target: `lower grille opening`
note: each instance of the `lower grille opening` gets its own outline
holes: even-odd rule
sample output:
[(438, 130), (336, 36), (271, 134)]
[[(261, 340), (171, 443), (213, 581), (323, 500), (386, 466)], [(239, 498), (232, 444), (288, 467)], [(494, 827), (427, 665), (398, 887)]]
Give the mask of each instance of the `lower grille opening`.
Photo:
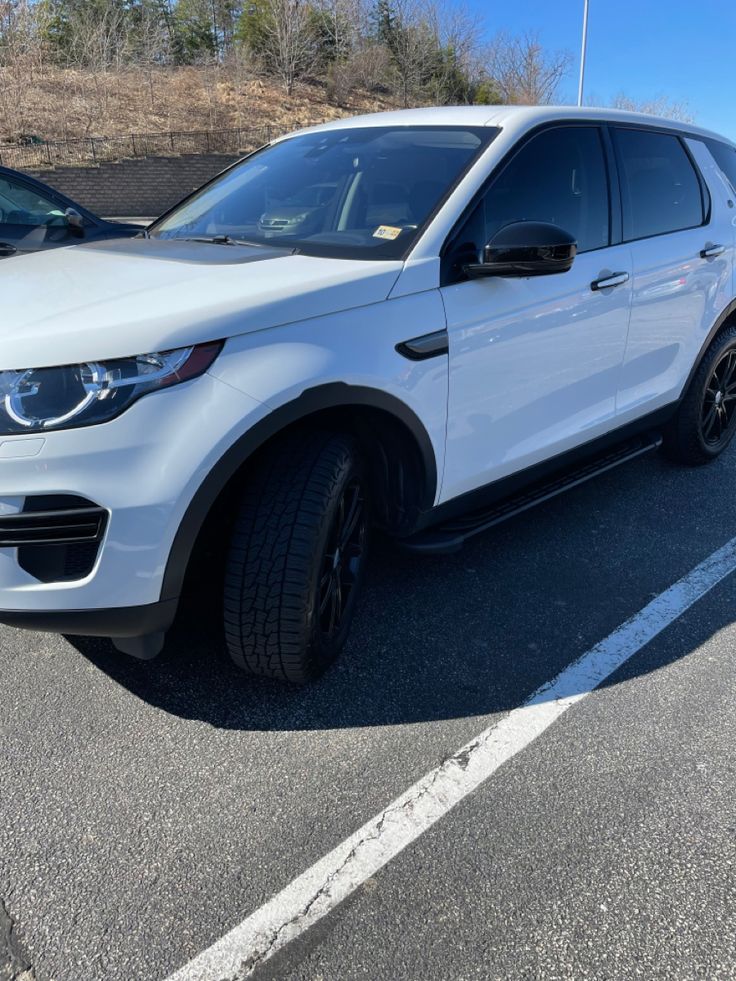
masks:
[(99, 541), (55, 545), (26, 545), (18, 548), (18, 564), (28, 573), (41, 582), (62, 582), (79, 580), (89, 575), (95, 564), (99, 548)]
[(107, 521), (108, 512), (86, 498), (70, 495), (42, 495), (27, 497), (21, 513), (0, 517), (0, 547), (16, 547), (18, 564), (40, 582), (61, 582), (82, 579), (91, 572), (95, 564)]

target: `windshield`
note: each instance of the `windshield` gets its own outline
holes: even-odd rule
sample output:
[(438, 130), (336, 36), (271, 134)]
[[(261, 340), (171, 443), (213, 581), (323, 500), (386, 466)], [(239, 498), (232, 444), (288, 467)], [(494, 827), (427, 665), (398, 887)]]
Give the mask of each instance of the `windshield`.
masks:
[(216, 239), (230, 244), (244, 242), (290, 248), (306, 254), (356, 258), (402, 258), (433, 211), (499, 131), (488, 128), (439, 127), (361, 128), (299, 134), (255, 153), (201, 190), (150, 229), (151, 237)]

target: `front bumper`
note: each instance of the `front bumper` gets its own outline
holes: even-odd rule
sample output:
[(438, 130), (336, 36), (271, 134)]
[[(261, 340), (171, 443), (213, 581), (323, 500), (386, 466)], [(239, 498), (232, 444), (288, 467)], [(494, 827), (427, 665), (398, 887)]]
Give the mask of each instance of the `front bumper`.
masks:
[(46, 631), (70, 635), (106, 637), (117, 640), (122, 640), (163, 635), (172, 624), (176, 614), (177, 600), (169, 600), (143, 606), (88, 610), (50, 611), (0, 611), (0, 623), (24, 629)]
[[(172, 543), (187, 507), (204, 479), (232, 443), (268, 412), (266, 407), (208, 374), (141, 399), (119, 417), (102, 425), (53, 432), (38, 436), (0, 437), (0, 623), (61, 632), (124, 638), (164, 632), (173, 620), (177, 600), (172, 596), (161, 602), (162, 583)], [(80, 552), (71, 563), (66, 559), (69, 542), (87, 541), (86, 563)], [(39, 561), (39, 548), (62, 558)]]

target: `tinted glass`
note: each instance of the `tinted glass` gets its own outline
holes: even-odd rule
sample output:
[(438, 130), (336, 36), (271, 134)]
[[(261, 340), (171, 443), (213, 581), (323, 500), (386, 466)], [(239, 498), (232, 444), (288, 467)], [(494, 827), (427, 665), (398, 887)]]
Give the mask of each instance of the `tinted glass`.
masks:
[(497, 131), (487, 128), (379, 128), (367, 127), (308, 134), (292, 137), (252, 156), (193, 197), (150, 230), (155, 238), (194, 238), (226, 235), (235, 240), (295, 249), (306, 254), (384, 258), (401, 257), (438, 204)]
[(624, 239), (632, 240), (699, 226), (704, 220), (701, 185), (693, 166), (681, 142), (676, 136), (639, 130), (614, 129), (613, 134), (618, 148), (624, 211)]
[(564, 229), (575, 237), (581, 253), (609, 245), (609, 191), (604, 153), (599, 130), (591, 127), (552, 128), (535, 137), (521, 149), (490, 187), (484, 199), (484, 240), (479, 247), (485, 245), (500, 228), (514, 221), (531, 220), (550, 222)]
[(31, 187), (0, 176), (0, 224), (10, 224), (26, 226), (65, 225), (64, 210), (56, 203), (40, 194)]
[(736, 147), (713, 140), (707, 140), (706, 143), (711, 153), (722, 171), (728, 179), (735, 193), (736, 193)]

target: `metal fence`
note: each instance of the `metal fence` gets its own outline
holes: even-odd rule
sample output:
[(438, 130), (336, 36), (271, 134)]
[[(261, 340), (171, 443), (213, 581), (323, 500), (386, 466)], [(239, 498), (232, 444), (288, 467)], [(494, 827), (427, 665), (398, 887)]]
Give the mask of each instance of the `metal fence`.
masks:
[(118, 137), (93, 137), (61, 141), (35, 142), (26, 144), (0, 144), (0, 165), (21, 170), (31, 170), (62, 166), (88, 166), (107, 161), (139, 157), (213, 153), (235, 154), (248, 152), (268, 142), (280, 133), (269, 126), (256, 128), (209, 131), (134, 134)]

